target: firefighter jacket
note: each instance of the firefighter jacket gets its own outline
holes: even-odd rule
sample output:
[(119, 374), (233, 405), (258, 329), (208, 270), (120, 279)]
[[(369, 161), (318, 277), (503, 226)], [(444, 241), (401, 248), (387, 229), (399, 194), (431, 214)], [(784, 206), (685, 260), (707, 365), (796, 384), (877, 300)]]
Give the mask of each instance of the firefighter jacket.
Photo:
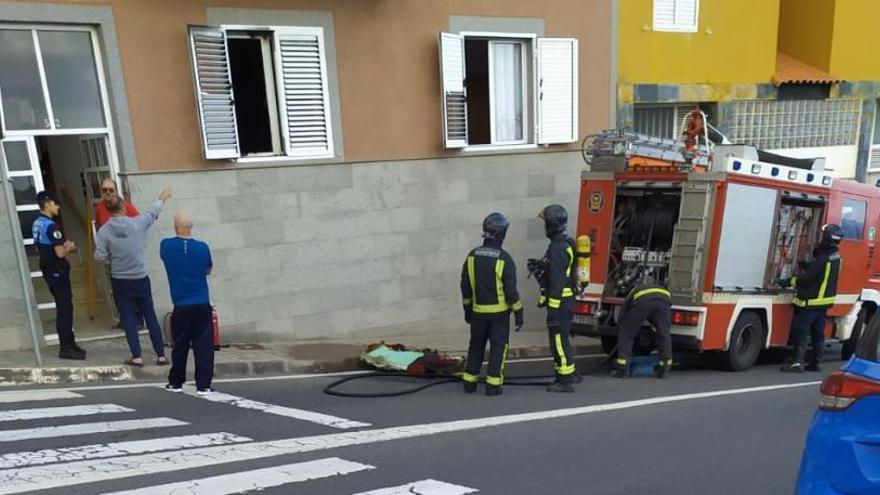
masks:
[(837, 284), (842, 263), (842, 259), (835, 246), (821, 246), (815, 250), (813, 259), (799, 276), (790, 279), (790, 285), (796, 289), (796, 293), (791, 303), (798, 308), (821, 309), (827, 309), (834, 304), (837, 291)]
[(665, 302), (671, 305), (671, 293), (664, 287), (657, 285), (639, 285), (632, 289), (625, 300), (622, 306), (618, 317), (618, 321), (622, 321), (627, 312), (631, 310), (637, 303), (656, 300)]
[(563, 232), (552, 237), (544, 259), (547, 259), (547, 286), (539, 301), (540, 305), (545, 303), (549, 309), (556, 310), (560, 308), (562, 299), (574, 296), (575, 281), (573, 267), (575, 258), (573, 241)]
[(524, 308), (517, 291), (516, 281), (515, 264), (511, 256), (501, 248), (501, 242), (486, 239), (483, 245), (472, 250), (468, 255), (462, 267), (461, 284), (462, 302), (466, 312), (471, 311), (476, 316), (482, 315), (487, 316), (506, 315), (511, 311), (518, 311)]

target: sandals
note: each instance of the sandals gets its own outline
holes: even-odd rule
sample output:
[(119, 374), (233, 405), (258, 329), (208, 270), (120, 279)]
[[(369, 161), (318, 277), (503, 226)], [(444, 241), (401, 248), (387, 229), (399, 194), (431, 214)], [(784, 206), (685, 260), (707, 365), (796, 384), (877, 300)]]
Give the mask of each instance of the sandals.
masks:
[(133, 358), (129, 358), (124, 361), (124, 364), (129, 366), (138, 367), (143, 367), (144, 365), (144, 361), (138, 362), (133, 361)]
[(156, 359), (156, 365), (161, 366), (166, 366), (170, 363), (169, 362), (166, 357), (163, 356)]

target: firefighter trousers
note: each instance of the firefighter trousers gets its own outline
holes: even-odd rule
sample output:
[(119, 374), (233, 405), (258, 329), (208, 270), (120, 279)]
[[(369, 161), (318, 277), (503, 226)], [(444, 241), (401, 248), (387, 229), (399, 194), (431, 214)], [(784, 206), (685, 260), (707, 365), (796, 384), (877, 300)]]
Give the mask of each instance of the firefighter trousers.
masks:
[(573, 353), (570, 341), (572, 321), (573, 297), (562, 298), (559, 310), (554, 312), (548, 311), (547, 323), (549, 334), (549, 342), (554, 360), (554, 368), (557, 382), (564, 383), (572, 383), (574, 378), (575, 366)]
[(504, 371), (508, 348), (510, 324), (510, 316), (508, 312), (502, 315), (484, 316), (474, 314), (471, 320), (471, 334), (466, 367), (462, 377), (463, 381), (470, 383), (477, 383), (485, 352), (487, 341), (490, 345), (489, 356), (487, 371), (486, 385), (502, 387), (504, 379)]
[(636, 301), (624, 316), (619, 325), (617, 349), (619, 358), (628, 360), (632, 354), (634, 342), (639, 333), (643, 322), (647, 321), (653, 326), (657, 333), (659, 357), (663, 360), (672, 359), (671, 330), (671, 306), (668, 302), (657, 299), (652, 300)]
[(813, 353), (811, 357), (810, 362), (814, 364), (821, 362), (824, 349), (824, 343), (825, 339), (824, 334), (827, 318), (826, 309), (803, 309), (797, 308), (794, 312), (791, 329), (791, 339), (794, 345), (791, 357), (791, 362), (804, 364), (808, 340), (812, 340)]

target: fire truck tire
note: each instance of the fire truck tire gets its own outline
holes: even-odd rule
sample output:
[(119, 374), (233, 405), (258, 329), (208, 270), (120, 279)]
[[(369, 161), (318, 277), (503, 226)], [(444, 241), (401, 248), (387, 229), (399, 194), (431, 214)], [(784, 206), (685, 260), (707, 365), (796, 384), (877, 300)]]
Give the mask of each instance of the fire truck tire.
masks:
[(609, 335), (601, 335), (600, 338), (602, 350), (609, 356), (616, 352), (617, 340), (618, 342), (617, 336)]
[(765, 330), (762, 320), (758, 314), (752, 311), (743, 311), (738, 317), (730, 336), (729, 349), (720, 355), (720, 363), (723, 368), (729, 371), (743, 371), (752, 367), (757, 360), (764, 343)]
[(849, 360), (855, 351), (866, 323), (867, 315), (867, 310), (863, 307), (859, 312), (851, 334), (849, 339), (843, 342), (841, 348), (841, 358), (845, 361)]

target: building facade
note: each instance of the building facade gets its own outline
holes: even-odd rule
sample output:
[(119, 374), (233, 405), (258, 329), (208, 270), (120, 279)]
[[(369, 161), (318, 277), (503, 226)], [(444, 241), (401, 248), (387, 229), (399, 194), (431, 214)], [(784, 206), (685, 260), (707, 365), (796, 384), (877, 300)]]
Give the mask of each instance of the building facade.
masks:
[[(506, 245), (518, 261), (522, 292), (527, 301), (536, 298), (536, 288), (525, 281), (525, 258), (542, 254), (546, 242), (536, 214), (547, 203), (559, 203), (576, 212), (581, 168), (580, 136), (612, 125), (612, 2), (493, 0), (483, 2), (403, 0), (333, 0), (0, 1), (0, 106), (3, 165), (12, 181), (2, 189), (17, 211), (0, 205), (0, 349), (29, 347), (28, 306), (37, 312), (36, 333), (52, 339), (52, 305), (37, 268), (28, 230), (35, 214), (35, 191), (52, 188), (61, 195), (63, 228), (81, 247), (74, 269), (76, 329), (80, 337), (106, 337), (114, 310), (106, 292), (102, 267), (90, 264), (91, 204), (98, 199), (101, 177), (118, 177), (125, 195), (144, 208), (165, 184), (175, 189), (167, 210), (186, 209), (195, 216), (195, 235), (212, 245), (215, 267), (210, 286), (226, 338), (233, 341), (283, 341), (381, 331), (462, 332), (459, 280), (462, 258), (479, 241), (482, 218), (492, 211), (504, 211), (513, 222)], [(156, 224), (146, 251), (159, 318), (170, 308), (166, 279), (158, 255), (158, 239), (172, 235), (170, 210)], [(527, 310), (527, 324), (539, 325), (540, 314)], [(18, 279), (22, 269), (31, 279), (23, 286)]]

